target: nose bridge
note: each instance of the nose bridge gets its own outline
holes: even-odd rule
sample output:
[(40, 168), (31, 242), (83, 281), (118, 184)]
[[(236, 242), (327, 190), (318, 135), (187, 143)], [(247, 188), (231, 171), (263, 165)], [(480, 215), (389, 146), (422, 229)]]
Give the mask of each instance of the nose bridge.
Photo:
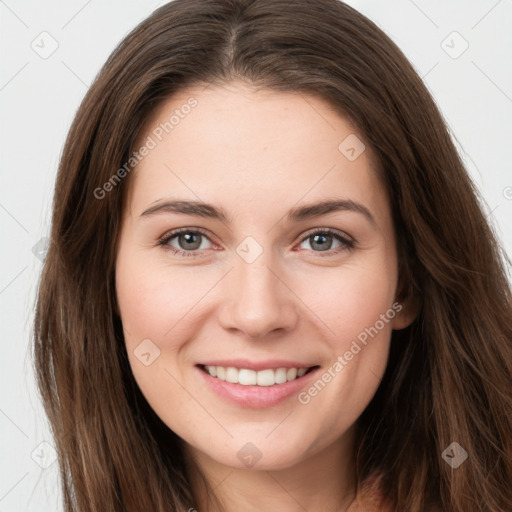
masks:
[(285, 280), (277, 260), (273, 257), (271, 249), (262, 249), (256, 257), (256, 247), (251, 241), (247, 241), (247, 247), (243, 243), (237, 248), (237, 252), (242, 249), (241, 253), (234, 260), (234, 269), (230, 274), (228, 286), (229, 290), (229, 299), (225, 307), (222, 321), (224, 328), (241, 330), (249, 338), (260, 338), (277, 329), (288, 330), (294, 326), (297, 320), (296, 309), (292, 293), (280, 280)]

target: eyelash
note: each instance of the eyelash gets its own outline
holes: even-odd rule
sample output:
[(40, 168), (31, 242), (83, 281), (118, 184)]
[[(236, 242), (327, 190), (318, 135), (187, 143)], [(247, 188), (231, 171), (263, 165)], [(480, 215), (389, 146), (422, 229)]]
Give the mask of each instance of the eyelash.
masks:
[[(311, 251), (317, 253), (320, 257), (332, 256), (346, 250), (353, 250), (355, 246), (355, 241), (343, 236), (336, 230), (329, 228), (318, 228), (309, 233), (301, 239), (299, 245), (316, 234), (322, 234), (331, 236), (338, 240), (342, 245), (335, 250), (330, 249), (326, 251)], [(170, 240), (183, 233), (196, 234), (200, 234), (208, 238), (208, 235), (206, 231), (200, 228), (182, 228), (163, 235), (158, 241), (158, 245), (163, 247), (163, 249), (171, 252), (176, 255), (187, 257), (199, 257), (198, 250), (194, 251), (185, 251), (181, 249), (177, 249), (169, 245)]]

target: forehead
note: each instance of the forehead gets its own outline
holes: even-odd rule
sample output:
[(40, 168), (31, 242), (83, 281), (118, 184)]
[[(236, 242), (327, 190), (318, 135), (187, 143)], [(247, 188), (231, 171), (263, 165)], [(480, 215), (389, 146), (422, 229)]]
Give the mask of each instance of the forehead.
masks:
[(145, 145), (152, 147), (137, 166), (131, 177), (130, 203), (137, 211), (167, 194), (184, 196), (188, 199), (229, 202), (241, 210), (257, 201), (261, 208), (275, 208), (281, 204), (294, 204), (304, 199), (311, 200), (336, 193), (354, 200), (382, 201), (383, 188), (377, 174), (371, 149), (351, 123), (328, 102), (318, 96), (253, 88), (237, 82), (222, 86), (213, 85), (191, 87), (172, 96), (156, 109), (146, 123), (135, 145), (135, 150)]

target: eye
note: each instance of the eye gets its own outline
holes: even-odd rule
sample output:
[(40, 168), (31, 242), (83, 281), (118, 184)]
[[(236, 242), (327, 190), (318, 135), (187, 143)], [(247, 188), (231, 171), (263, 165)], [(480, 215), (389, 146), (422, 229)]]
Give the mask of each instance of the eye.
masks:
[[(207, 244), (212, 243), (208, 237), (206, 231), (200, 228), (184, 228), (164, 234), (157, 243), (166, 250), (170, 251), (176, 255), (188, 257), (197, 257), (201, 256), (201, 251), (213, 248)], [(313, 252), (318, 253), (319, 256), (331, 256), (345, 250), (349, 250), (355, 247), (355, 242), (340, 232), (329, 228), (319, 228), (302, 238), (300, 245), (308, 242)], [(338, 244), (334, 249), (333, 244)]]
[(206, 236), (206, 232), (198, 228), (186, 228), (166, 233), (158, 242), (163, 248), (177, 254), (184, 256), (198, 256), (197, 251), (204, 250), (210, 248), (207, 244), (202, 243), (210, 239)]
[[(353, 240), (349, 239), (348, 237), (337, 231), (329, 228), (323, 228), (311, 232), (302, 239), (301, 245), (308, 242), (313, 252), (325, 253), (327, 254), (318, 254), (321, 256), (326, 256), (336, 254), (344, 250), (350, 249), (354, 248), (355, 244)], [(338, 247), (333, 248), (333, 246), (337, 241)]]

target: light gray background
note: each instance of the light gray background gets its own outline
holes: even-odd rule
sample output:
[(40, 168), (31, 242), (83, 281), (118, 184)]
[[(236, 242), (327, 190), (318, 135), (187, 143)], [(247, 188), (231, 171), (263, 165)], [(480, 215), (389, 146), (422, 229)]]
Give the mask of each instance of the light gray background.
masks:
[[(1, 168), (0, 213), (3, 263), (0, 267), (1, 348), (0, 451), (0, 512), (60, 511), (57, 463), (53, 463), (52, 439), (34, 386), (29, 345), (34, 296), (42, 261), (33, 253), (33, 247), (48, 234), (53, 183), (64, 140), (74, 114), (91, 81), (117, 43), (155, 8), (166, 2), (156, 1), (97, 0), (45, 1), (0, 0), (0, 48)], [(390, 1), (352, 0), (348, 3), (376, 22), (402, 49), (425, 81), (449, 124), (468, 169), (484, 196), (489, 217), (502, 239), (508, 254), (512, 254), (512, 176), (510, 160), (512, 125), (512, 0)], [(58, 47), (51, 56), (45, 55), (56, 43)]]

